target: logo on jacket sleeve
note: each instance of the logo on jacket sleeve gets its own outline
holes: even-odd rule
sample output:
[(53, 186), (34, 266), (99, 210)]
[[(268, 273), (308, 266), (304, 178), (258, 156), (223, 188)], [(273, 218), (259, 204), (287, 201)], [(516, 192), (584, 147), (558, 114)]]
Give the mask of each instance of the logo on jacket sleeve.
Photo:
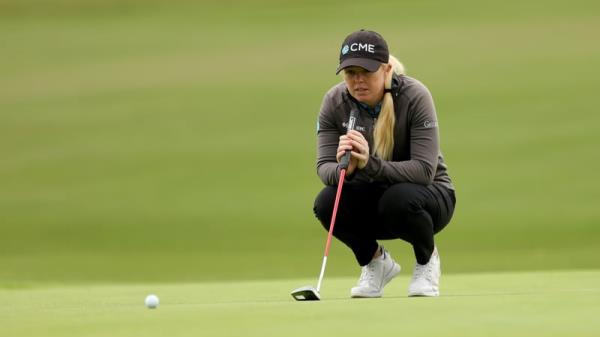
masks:
[(438, 127), (438, 123), (439, 122), (435, 121), (426, 120), (423, 125), (425, 129), (426, 128), (434, 128)]

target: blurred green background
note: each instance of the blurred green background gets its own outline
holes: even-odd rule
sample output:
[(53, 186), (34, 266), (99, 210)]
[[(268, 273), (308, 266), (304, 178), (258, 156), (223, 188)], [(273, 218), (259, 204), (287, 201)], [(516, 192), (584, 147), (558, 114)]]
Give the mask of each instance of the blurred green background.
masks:
[[(497, 4), (474, 1), (211, 1), (193, 2), (129, 1), (0, 1), (0, 284), (6, 286), (40, 282), (60, 283), (269, 279), (318, 276), (326, 234), (312, 214), (312, 201), (322, 187), (315, 170), (315, 123), (323, 93), (341, 79), (334, 75), (340, 43), (347, 34), (362, 27), (379, 31), (407, 68), (408, 74), (424, 82), (432, 92), (438, 109), (443, 151), (457, 189), (458, 205), (453, 221), (437, 238), (445, 273), (516, 270), (600, 268), (600, 178), (600, 139), (597, 100), (600, 87), (600, 4), (592, 1), (505, 1)], [(349, 250), (335, 242), (331, 252), (327, 275), (358, 275), (358, 269)], [(408, 270), (414, 262), (411, 247), (399, 240), (385, 245)]]

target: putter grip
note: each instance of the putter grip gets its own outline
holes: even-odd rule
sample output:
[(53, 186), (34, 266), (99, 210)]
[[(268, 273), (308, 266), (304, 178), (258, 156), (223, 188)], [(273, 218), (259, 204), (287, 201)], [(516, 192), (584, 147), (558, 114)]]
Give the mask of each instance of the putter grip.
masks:
[[(355, 129), (355, 125), (358, 113), (356, 109), (352, 109), (350, 113), (350, 116), (347, 125), (347, 132)], [(348, 168), (351, 155), (351, 151), (347, 150), (341, 160), (339, 165), (340, 169), (344, 169), (344, 170)]]

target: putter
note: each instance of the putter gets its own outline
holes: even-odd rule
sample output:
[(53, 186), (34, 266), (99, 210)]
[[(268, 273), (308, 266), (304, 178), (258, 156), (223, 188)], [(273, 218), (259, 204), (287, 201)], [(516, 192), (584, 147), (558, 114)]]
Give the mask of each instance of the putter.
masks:
[[(320, 291), (323, 279), (330, 247), (332, 239), (336, 216), (342, 189), (351, 154), (351, 150), (347, 150), (340, 163), (340, 168), (341, 168), (339, 181), (334, 204), (333, 212), (328, 233), (323, 260), (319, 277), (317, 287), (307, 286), (301, 287), (296, 289), (291, 292), (293, 298), (298, 301), (316, 301), (320, 300)], [(347, 131), (354, 130), (358, 111), (352, 108), (347, 126)]]

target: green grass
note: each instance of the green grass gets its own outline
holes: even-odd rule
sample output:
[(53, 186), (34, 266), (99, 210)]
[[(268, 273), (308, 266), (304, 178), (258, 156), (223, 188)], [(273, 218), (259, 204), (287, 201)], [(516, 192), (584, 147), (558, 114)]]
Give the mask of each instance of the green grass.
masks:
[[(273, 336), (362, 336), (374, 332), (383, 335), (436, 336), (597, 336), (600, 331), (600, 324), (596, 318), (597, 307), (600, 300), (600, 271), (545, 271), (547, 272), (466, 274), (443, 276), (442, 296), (438, 298), (406, 298), (407, 276), (402, 276), (390, 283), (382, 299), (348, 299), (348, 290), (356, 280), (352, 278), (325, 278), (321, 302), (295, 302), (289, 295), (290, 290), (315, 281), (306, 279), (212, 283), (110, 285), (31, 287), (13, 289), (0, 289), (0, 302), (12, 304), (0, 306), (0, 317), (4, 317), (1, 330), (5, 336), (114, 336)], [(157, 310), (146, 309), (142, 301), (148, 293), (157, 293), (162, 302)]]
[[(363, 336), (368, 333), (416, 336), (597, 336), (600, 332), (596, 313), (600, 297), (600, 211), (597, 206), (600, 181), (595, 176), (600, 170), (597, 93), (600, 83), (600, 4), (596, 1), (505, 1), (491, 4), (473, 0), (404, 2), (387, 0), (366, 2), (330, 1), (157, 1), (0, 0), (0, 336)], [(288, 295), (292, 289), (315, 282), (326, 235), (312, 214), (312, 203), (321, 186), (315, 172), (315, 121), (324, 92), (341, 79), (334, 75), (340, 43), (347, 33), (363, 27), (380, 31), (411, 74), (426, 84), (433, 92), (441, 128), (442, 149), (457, 189), (458, 205), (453, 221), (436, 239), (443, 260), (442, 298), (407, 298), (408, 271), (387, 287), (384, 299), (352, 301), (346, 297), (359, 271), (349, 250), (334, 241), (320, 303), (297, 303)], [(403, 266), (413, 266), (413, 252), (407, 244), (396, 241), (384, 243)], [(162, 300), (159, 310), (147, 310), (142, 303), (147, 293), (157, 293)]]
[[(600, 164), (596, 92), (600, 84), (600, 45), (594, 42), (600, 29), (599, 3), (590, 1), (506, 1), (493, 6), (465, 0), (451, 3), (382, 1), (362, 3), (308, 1), (282, 5), (275, 1), (182, 3), (127, 1), (29, 1), (0, 1), (0, 283), (186, 282), (307, 277), (320, 263), (325, 233), (312, 215), (312, 203), (321, 186), (315, 172), (315, 121), (323, 93), (340, 79), (334, 75), (340, 41), (349, 32), (361, 27), (377, 29), (388, 39), (392, 51), (406, 64), (409, 74), (423, 81), (434, 92), (441, 128), (442, 148), (457, 188), (458, 206), (453, 222), (436, 238), (448, 273), (460, 272), (600, 268), (600, 212), (597, 207)], [(353, 276), (355, 263), (349, 251), (335, 243), (329, 276)], [(386, 245), (405, 265), (413, 263), (410, 247), (398, 241)], [(158, 267), (162, 273), (146, 272)]]

